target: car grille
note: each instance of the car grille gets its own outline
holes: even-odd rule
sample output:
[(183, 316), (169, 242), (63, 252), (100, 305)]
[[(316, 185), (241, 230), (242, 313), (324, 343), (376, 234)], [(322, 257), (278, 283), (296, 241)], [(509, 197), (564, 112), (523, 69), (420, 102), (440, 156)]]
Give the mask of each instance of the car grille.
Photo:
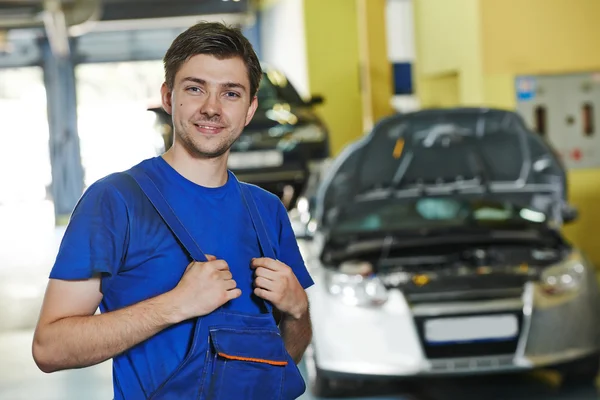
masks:
[(420, 316), (415, 316), (414, 319), (418, 334), (425, 356), (429, 359), (446, 359), (466, 357), (481, 357), (499, 355), (510, 355), (515, 353), (517, 349), (519, 339), (523, 324), (523, 315), (522, 311), (503, 311), (501, 312), (487, 312), (483, 314), (445, 314), (442, 318), (451, 318), (482, 315), (488, 316), (502, 314), (502, 315), (511, 314), (517, 316), (518, 326), (518, 332), (515, 338), (506, 340), (471, 342), (452, 343), (446, 344), (430, 344), (426, 341), (425, 334), (425, 322), (434, 317)]
[(492, 370), (515, 367), (513, 355), (509, 356), (482, 357), (453, 359), (441, 359), (430, 361), (431, 366), (430, 373), (451, 373), (474, 372), (472, 371), (481, 372), (487, 370), (494, 369)]
[(493, 274), (485, 276), (453, 277), (444, 277), (443, 279), (433, 280), (424, 286), (419, 286), (412, 282), (402, 287), (402, 291), (410, 304), (428, 303), (433, 303), (451, 301), (482, 301), (496, 299), (519, 298), (523, 291), (527, 278), (522, 276), (514, 275), (501, 275)]

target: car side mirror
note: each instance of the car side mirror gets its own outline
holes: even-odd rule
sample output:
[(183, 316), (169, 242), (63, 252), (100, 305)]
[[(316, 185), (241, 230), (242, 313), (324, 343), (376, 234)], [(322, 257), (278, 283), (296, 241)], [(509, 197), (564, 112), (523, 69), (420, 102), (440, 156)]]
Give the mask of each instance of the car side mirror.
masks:
[(323, 104), (324, 102), (324, 97), (320, 95), (313, 95), (307, 102), (307, 104), (311, 106)]
[(561, 214), (561, 216), (564, 224), (567, 224), (576, 221), (578, 218), (578, 211), (576, 208), (569, 205), (567, 205), (562, 209)]

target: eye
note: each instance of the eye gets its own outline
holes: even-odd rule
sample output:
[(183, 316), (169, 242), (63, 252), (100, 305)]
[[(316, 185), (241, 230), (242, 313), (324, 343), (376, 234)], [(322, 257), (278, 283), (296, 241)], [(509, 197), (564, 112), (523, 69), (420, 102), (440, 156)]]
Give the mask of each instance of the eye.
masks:
[(201, 91), (202, 90), (198, 87), (194, 86), (192, 87), (190, 87), (186, 88), (186, 91), (194, 93), (200, 93)]
[(234, 98), (238, 98), (241, 96), (238, 93), (234, 92), (229, 91), (231, 92), (226, 92), (226, 97)]

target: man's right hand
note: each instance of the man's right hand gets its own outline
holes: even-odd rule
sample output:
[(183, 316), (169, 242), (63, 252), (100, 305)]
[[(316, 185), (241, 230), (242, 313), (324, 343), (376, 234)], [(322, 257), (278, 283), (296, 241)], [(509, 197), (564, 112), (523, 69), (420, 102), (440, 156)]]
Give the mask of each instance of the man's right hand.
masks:
[(227, 262), (223, 260), (217, 260), (215, 256), (207, 255), (208, 262), (193, 262), (188, 265), (179, 283), (170, 293), (174, 303), (173, 303), (182, 321), (192, 318), (209, 314), (213, 311), (227, 302), (240, 296), (242, 291), (237, 287), (236, 283), (233, 279)]

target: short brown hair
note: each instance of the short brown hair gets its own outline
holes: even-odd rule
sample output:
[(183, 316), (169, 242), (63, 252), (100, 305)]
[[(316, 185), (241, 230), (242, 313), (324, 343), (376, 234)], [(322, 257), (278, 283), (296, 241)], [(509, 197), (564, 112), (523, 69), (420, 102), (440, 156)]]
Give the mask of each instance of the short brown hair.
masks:
[(173, 89), (175, 76), (183, 64), (196, 55), (202, 54), (211, 55), (221, 59), (240, 57), (245, 63), (249, 76), (251, 98), (256, 95), (262, 76), (262, 71), (259, 60), (251, 44), (239, 29), (221, 23), (211, 22), (201, 22), (185, 30), (175, 39), (166, 53), (164, 59), (165, 80), (169, 90)]

